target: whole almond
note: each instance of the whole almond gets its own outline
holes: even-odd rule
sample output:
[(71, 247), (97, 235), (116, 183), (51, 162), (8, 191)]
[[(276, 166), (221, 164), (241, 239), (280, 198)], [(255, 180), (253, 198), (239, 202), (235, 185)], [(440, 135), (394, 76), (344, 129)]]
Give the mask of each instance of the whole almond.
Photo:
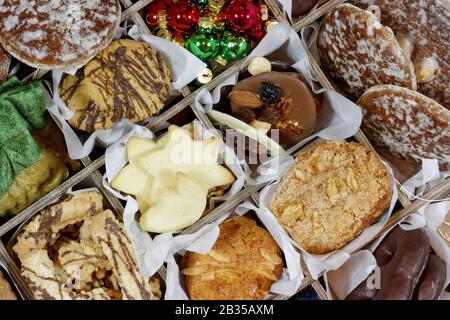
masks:
[(263, 105), (262, 101), (256, 93), (250, 91), (238, 90), (234, 90), (230, 93), (229, 97), (232, 102), (239, 106), (244, 107), (253, 108), (257, 108)]

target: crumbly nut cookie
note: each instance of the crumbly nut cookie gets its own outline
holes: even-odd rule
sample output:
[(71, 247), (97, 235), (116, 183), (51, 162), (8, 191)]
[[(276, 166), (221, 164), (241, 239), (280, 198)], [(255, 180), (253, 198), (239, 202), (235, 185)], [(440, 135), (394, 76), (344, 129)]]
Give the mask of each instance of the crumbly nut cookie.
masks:
[(270, 203), (270, 209), (277, 219), (294, 241), (308, 252), (315, 254), (324, 254), (341, 248), (360, 234), (380, 217), (389, 205), (392, 196), (391, 185), (387, 170), (375, 153), (359, 143), (330, 141), (319, 144), (297, 157), (295, 165), (291, 168), (282, 180)]
[(112, 40), (114, 33), (120, 22), (121, 8), (118, 0), (70, 0), (60, 1), (38, 0), (34, 1), (11, 0), (0, 2), (0, 42), (7, 51), (19, 60), (35, 68), (48, 69), (74, 69), (82, 66), (106, 46)]
[(267, 231), (257, 226), (254, 220), (244, 217), (234, 217), (226, 220), (220, 226), (220, 235), (213, 247), (207, 255), (189, 252), (180, 260), (181, 271), (184, 275), (186, 288), (189, 298), (193, 300), (220, 300), (243, 299), (262, 299), (270, 290), (272, 283), (278, 280), (281, 275), (283, 267), (280, 250), (276, 243)]
[(113, 299), (133, 299), (144, 300), (160, 298), (159, 279), (142, 277), (139, 273), (132, 245), (126, 235), (122, 224), (116, 219), (111, 211), (103, 209), (102, 196), (95, 192), (87, 192), (72, 196), (43, 210), (32, 219), (24, 228), (13, 248), (21, 263), (21, 271), (23, 276), (37, 299), (75, 300), (82, 299), (108, 300)]
[(418, 84), (418, 91), (437, 101), (445, 107), (450, 109), (450, 51), (449, 47), (450, 39), (450, 8), (446, 8), (444, 2), (440, 0), (423, 0), (419, 1), (403, 0), (352, 0), (352, 2), (364, 9), (373, 8), (369, 6), (377, 6), (373, 9), (379, 10), (382, 24), (391, 28), (394, 32), (397, 38), (405, 42), (414, 65)]
[(75, 114), (69, 121), (70, 125), (85, 131), (90, 132), (99, 129), (106, 129), (123, 119), (127, 119), (132, 122), (142, 121), (159, 112), (164, 106), (169, 95), (170, 71), (166, 63), (160, 53), (152, 49), (148, 44), (128, 39), (121, 39), (113, 42), (74, 76), (69, 75), (64, 78), (59, 87), (59, 92), (62, 99)]
[(0, 300), (17, 300), (17, 296), (16, 295), (12, 290), (11, 286), (8, 281), (4, 278), (3, 274), (0, 270)]
[(361, 96), (366, 90), (375, 85), (386, 84), (395, 84), (415, 90), (417, 88), (413, 65), (409, 57), (403, 50), (391, 29), (382, 25), (372, 13), (349, 4), (343, 4), (338, 6), (327, 15), (322, 23), (318, 39), (319, 54), (323, 67), (328, 73), (345, 91), (356, 97)]
[(450, 170), (450, 111), (431, 99), (417, 92), (396, 86), (388, 85), (372, 87), (359, 99), (358, 104), (364, 111), (362, 130), (374, 145), (385, 149), (411, 163), (420, 164), (422, 158), (438, 159), (441, 170)]

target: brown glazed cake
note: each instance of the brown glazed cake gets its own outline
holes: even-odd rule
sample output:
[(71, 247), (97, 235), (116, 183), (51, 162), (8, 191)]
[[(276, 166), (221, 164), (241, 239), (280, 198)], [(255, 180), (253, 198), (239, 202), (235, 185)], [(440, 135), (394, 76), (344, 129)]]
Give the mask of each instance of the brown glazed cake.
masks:
[(122, 223), (117, 220), (111, 211), (103, 209), (102, 196), (96, 192), (87, 192), (76, 195), (68, 195), (61, 202), (54, 204), (38, 213), (23, 229), (13, 248), (20, 261), (22, 275), (37, 299), (54, 300), (142, 300), (160, 299), (159, 281), (155, 278), (146, 278), (141, 276), (136, 265), (136, 260), (131, 242), (126, 235)]
[(185, 277), (186, 289), (190, 300), (233, 300), (246, 299), (259, 300), (264, 298), (265, 294), (269, 292), (272, 284), (280, 278), (283, 268), (283, 262), (281, 258), (281, 251), (269, 233), (257, 225), (254, 220), (244, 217), (234, 217), (226, 220), (221, 224), (219, 237), (211, 250), (206, 254), (200, 254), (189, 251), (180, 261), (181, 272)]
[(75, 76), (67, 75), (60, 84), (59, 91), (62, 99), (75, 114), (69, 121), (70, 125), (84, 131), (90, 132), (100, 129), (107, 129), (124, 118), (132, 122), (142, 121), (159, 112), (164, 106), (169, 96), (170, 70), (160, 53), (154, 50), (146, 43), (125, 39), (114, 41), (83, 68), (78, 71)]
[(362, 96), (357, 103), (363, 110), (363, 119), (362, 130), (374, 145), (387, 150), (391, 153), (413, 164), (421, 164), (421, 158), (437, 159), (442, 170), (450, 170), (450, 111), (433, 100), (417, 92), (396, 86), (388, 85), (374, 86)]
[(450, 110), (450, 8), (445, 6), (444, 2), (440, 0), (423, 0), (419, 1), (403, 0), (352, 0), (353, 3), (365, 9), (371, 5), (379, 7), (381, 23), (391, 28), (398, 39), (404, 39), (407, 48), (415, 68), (418, 86), (418, 91), (435, 100)]
[(48, 69), (66, 69), (79, 68), (106, 46), (111, 40), (120, 22), (121, 7), (118, 0), (68, 0), (64, 1), (56, 0), (39, 0), (33, 1), (12, 0), (0, 2), (0, 42), (7, 51), (19, 60), (35, 68)]
[(317, 43), (322, 66), (341, 88), (356, 98), (360, 97), (366, 90), (375, 85), (388, 84), (394, 84), (415, 90), (417, 86), (413, 66), (409, 57), (403, 50), (391, 29), (382, 25), (374, 14), (349, 4), (343, 4), (338, 6), (325, 17), (322, 23)]
[(359, 235), (368, 227), (378, 220), (389, 206), (392, 195), (391, 184), (387, 170), (376, 154), (363, 145), (355, 142), (349, 142), (327, 141), (316, 145), (304, 153), (297, 157), (295, 164), (282, 179), (270, 203), (269, 208), (281, 225), (288, 233), (296, 243), (309, 253), (318, 254), (328, 253), (341, 248)]

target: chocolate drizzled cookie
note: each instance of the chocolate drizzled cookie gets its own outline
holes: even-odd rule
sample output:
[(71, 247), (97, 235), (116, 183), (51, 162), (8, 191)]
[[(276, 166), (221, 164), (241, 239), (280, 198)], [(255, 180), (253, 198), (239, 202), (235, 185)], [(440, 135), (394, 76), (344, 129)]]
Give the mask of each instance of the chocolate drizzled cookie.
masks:
[(170, 71), (161, 54), (151, 48), (148, 44), (128, 39), (114, 41), (74, 76), (68, 76), (61, 82), (59, 90), (62, 99), (75, 114), (69, 121), (71, 125), (79, 129), (89, 132), (99, 129), (106, 129), (123, 119), (127, 119), (132, 122), (142, 121), (159, 112), (164, 106), (169, 95)]

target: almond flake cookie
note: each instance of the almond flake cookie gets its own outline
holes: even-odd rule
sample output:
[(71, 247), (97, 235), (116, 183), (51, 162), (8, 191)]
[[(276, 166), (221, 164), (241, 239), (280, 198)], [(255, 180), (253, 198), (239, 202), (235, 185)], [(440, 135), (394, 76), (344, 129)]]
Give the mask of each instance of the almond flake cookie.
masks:
[(323, 254), (338, 250), (357, 237), (368, 227), (378, 220), (389, 206), (392, 197), (391, 182), (386, 168), (375, 153), (362, 144), (351, 142), (327, 141), (314, 146), (304, 153), (297, 157), (295, 164), (282, 179), (271, 201), (269, 208), (280, 224), (288, 233), (295, 242), (306, 251), (313, 254)]
[(412, 62), (400, 45), (391, 29), (382, 25), (374, 14), (349, 4), (344, 4), (337, 7), (325, 17), (322, 23), (318, 39), (318, 48), (322, 66), (328, 73), (340, 86), (345, 91), (355, 97), (360, 97), (366, 90), (375, 85), (386, 84), (393, 84), (416, 90), (417, 86)]

